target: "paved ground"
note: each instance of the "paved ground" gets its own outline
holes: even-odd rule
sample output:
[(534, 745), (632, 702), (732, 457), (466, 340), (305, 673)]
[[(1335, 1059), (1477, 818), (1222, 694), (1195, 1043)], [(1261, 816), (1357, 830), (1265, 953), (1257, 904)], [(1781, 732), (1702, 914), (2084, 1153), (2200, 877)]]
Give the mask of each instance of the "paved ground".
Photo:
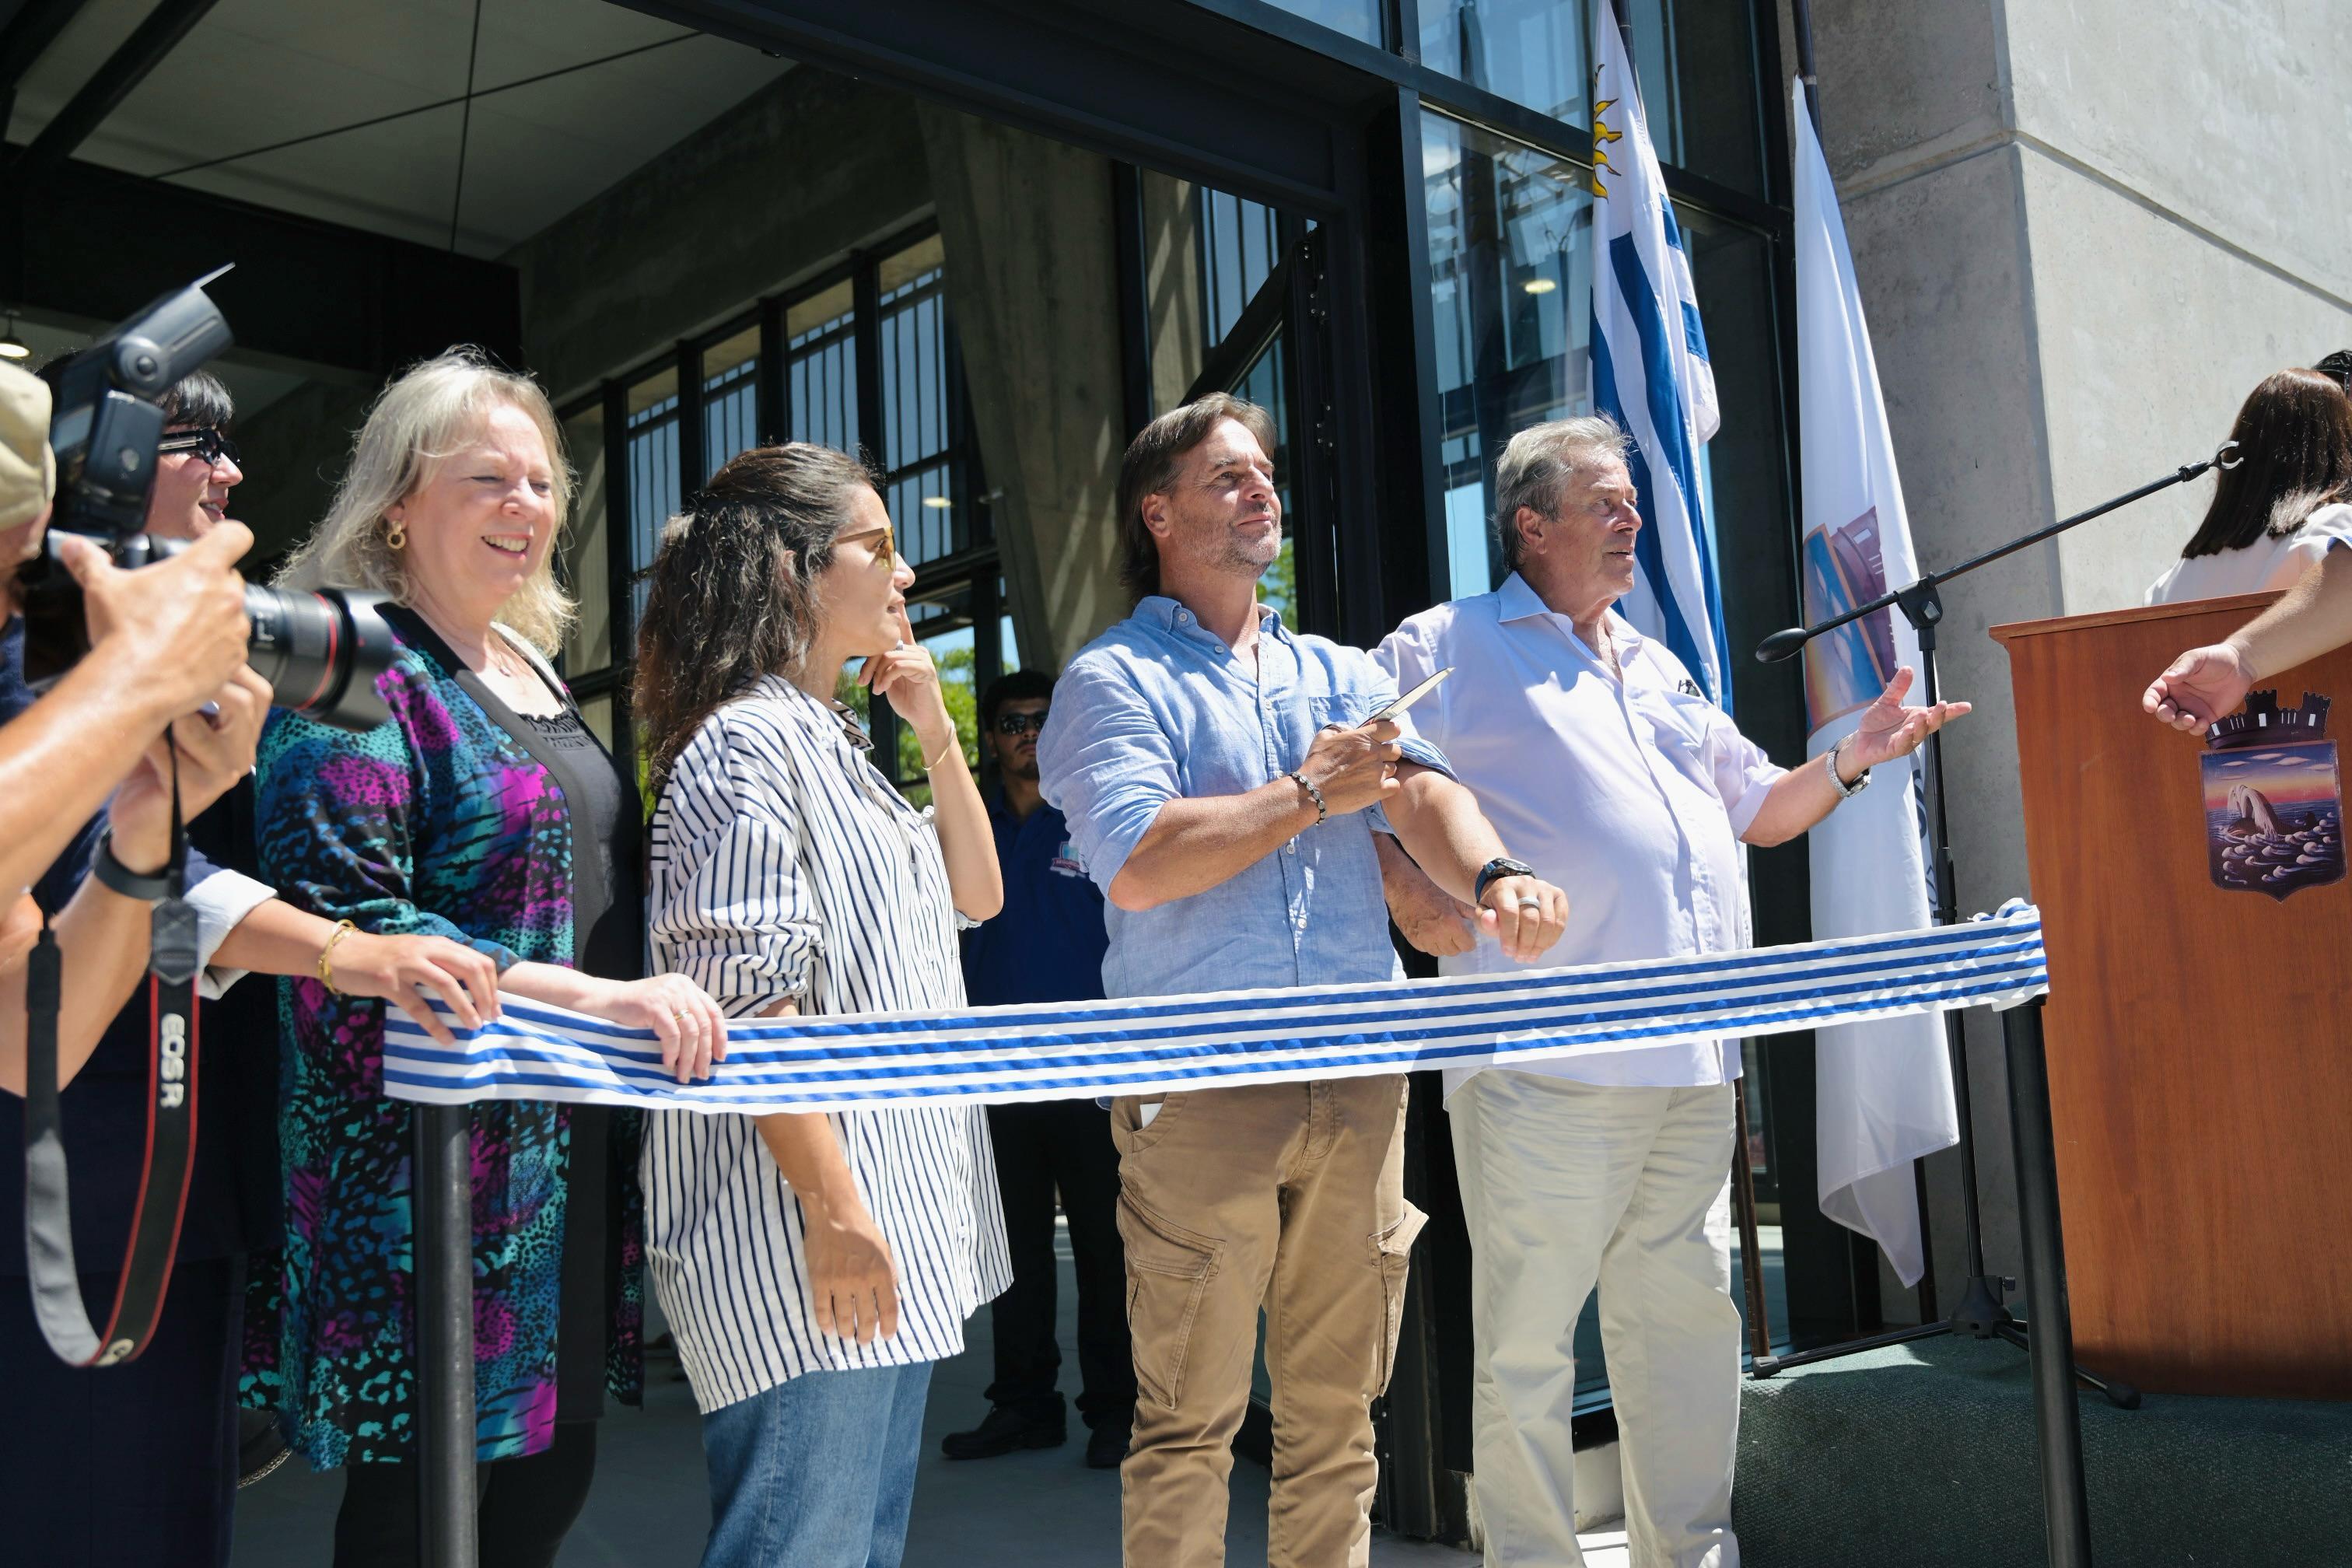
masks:
[[(909, 1568), (1084, 1568), (1118, 1563), (1118, 1476), (1085, 1468), (1081, 1431), (1062, 1449), (1022, 1453), (994, 1460), (950, 1464), (937, 1455), (940, 1434), (973, 1424), (985, 1410), (982, 1392), (990, 1379), (986, 1308), (967, 1327), (971, 1349), (935, 1372), (907, 1559)], [(615, 1411), (602, 1424), (596, 1487), (560, 1559), (562, 1568), (693, 1568), (709, 1523), (697, 1415), (685, 1383), (669, 1381), (671, 1363), (656, 1363), (644, 1411)], [(330, 1561), (332, 1519), (341, 1493), (338, 1476), (311, 1476), (293, 1464), (241, 1495), (233, 1568), (312, 1568)], [(1265, 1563), (1266, 1470), (1246, 1461), (1235, 1461), (1227, 1538), (1231, 1568)], [(1380, 1537), (1372, 1549), (1373, 1568), (1474, 1568), (1476, 1557), (1426, 1543)], [(1588, 1568), (1622, 1568), (1625, 1561), (1621, 1532), (1589, 1536)], [(1073, 1344), (1074, 1298), (1066, 1240), (1062, 1245), (1064, 1343)]]

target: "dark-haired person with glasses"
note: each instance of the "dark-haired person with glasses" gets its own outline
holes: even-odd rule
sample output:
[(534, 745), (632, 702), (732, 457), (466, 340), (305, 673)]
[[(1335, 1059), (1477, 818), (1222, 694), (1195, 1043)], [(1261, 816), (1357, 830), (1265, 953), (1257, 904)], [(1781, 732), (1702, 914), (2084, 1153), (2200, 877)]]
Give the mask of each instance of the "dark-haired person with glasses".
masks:
[(155, 537), (185, 540), (201, 538), (226, 516), (227, 492), (244, 480), (236, 446), (226, 433), (235, 412), (226, 386), (211, 374), (198, 371), (174, 384), (161, 400), (165, 417), (164, 435), (159, 444), (155, 481), (146, 518), (147, 532)]
[[(1057, 1268), (1054, 1241), (1056, 1191), (1068, 1224), (1077, 1293), (1078, 1413), (1089, 1429), (1085, 1462), (1093, 1468), (1115, 1468), (1127, 1454), (1137, 1394), (1123, 1294), (1124, 1256), (1116, 1219), (1119, 1161), (1106, 1113), (1090, 1100), (992, 1106), (987, 1110), (1014, 1283), (992, 1307), (993, 1381), (986, 1392), (992, 1406), (977, 1428), (945, 1436), (940, 1449), (950, 1459), (976, 1459), (1066, 1442), (1066, 1410), (1058, 1387)], [(962, 963), (968, 999), (976, 1006), (1100, 998), (1108, 940), (1103, 897), (1072, 851), (1066, 819), (1042, 797), (1036, 751), (1051, 704), (1053, 679), (1025, 668), (1000, 678), (984, 691), (979, 712), (983, 745), (995, 762), (995, 786), (985, 792), (1004, 889), (1003, 910), (963, 937)]]

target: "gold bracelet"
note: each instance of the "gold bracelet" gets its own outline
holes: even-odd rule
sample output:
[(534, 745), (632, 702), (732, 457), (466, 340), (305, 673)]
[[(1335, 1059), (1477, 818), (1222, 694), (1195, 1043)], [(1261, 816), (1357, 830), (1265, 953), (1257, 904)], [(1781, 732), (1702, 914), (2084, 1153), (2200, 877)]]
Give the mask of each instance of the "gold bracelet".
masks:
[(952, 737), (948, 746), (942, 750), (939, 756), (925, 763), (924, 771), (927, 774), (934, 771), (945, 762), (950, 755), (960, 752), (960, 740)]
[(355, 922), (348, 919), (338, 921), (335, 929), (325, 941), (317, 960), (317, 973), (320, 982), (331, 994), (343, 994), (335, 987), (331, 972), (331, 953), (339, 942), (356, 930)]

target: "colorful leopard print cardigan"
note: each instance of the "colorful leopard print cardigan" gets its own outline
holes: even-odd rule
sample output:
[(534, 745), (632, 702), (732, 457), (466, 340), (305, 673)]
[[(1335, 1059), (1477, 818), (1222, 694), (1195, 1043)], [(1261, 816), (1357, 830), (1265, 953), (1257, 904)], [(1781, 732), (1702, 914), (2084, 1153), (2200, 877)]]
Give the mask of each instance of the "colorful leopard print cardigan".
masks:
[[(423, 640), (404, 641), (395, 663), (377, 682), (394, 720), (357, 735), (282, 711), (273, 715), (259, 747), (257, 808), (262, 877), (294, 904), (378, 934), (439, 934), (492, 955), (502, 971), (515, 962), (572, 963), (572, 837), (566, 803), (551, 777), (488, 715)], [(314, 1468), (413, 1458), (416, 1393), (412, 1270), (411, 1109), (383, 1094), (383, 1004), (331, 994), (314, 979), (281, 980), (281, 1137), (286, 1217), (275, 1334), (248, 1332), (247, 1342), (275, 1341), (275, 1366), (248, 1366), (247, 1401), (276, 1407), (292, 1447)], [(554, 1436), (559, 1284), (567, 1188), (568, 1111), (556, 1104), (501, 1101), (472, 1108), (478, 1458), (484, 1461), (541, 1451)], [(635, 1129), (615, 1117), (613, 1159), (628, 1198), (618, 1222), (622, 1268), (610, 1314), (606, 1384), (616, 1399), (636, 1404), (641, 1391), (642, 1214), (635, 1179)]]

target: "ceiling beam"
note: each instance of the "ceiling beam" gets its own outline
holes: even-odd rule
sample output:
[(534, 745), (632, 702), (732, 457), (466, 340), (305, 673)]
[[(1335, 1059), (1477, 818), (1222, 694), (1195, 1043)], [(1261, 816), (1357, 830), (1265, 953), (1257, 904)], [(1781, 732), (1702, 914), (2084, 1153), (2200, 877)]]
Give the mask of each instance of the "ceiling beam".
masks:
[(13, 90), (85, 5), (88, 0), (26, 0), (0, 30), (0, 91)]
[(9, 171), (13, 179), (31, 179), (58, 167), (114, 111), (214, 6), (217, 0), (162, 0), (65, 106), (53, 117)]

